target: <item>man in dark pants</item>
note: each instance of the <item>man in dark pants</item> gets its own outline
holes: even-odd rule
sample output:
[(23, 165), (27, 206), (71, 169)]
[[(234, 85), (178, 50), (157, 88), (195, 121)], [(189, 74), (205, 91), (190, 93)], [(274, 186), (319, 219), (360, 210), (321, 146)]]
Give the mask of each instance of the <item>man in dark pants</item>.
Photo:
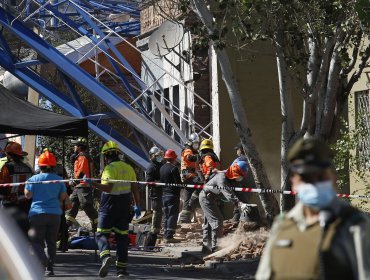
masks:
[[(178, 217), (179, 213), (180, 195), (180, 187), (163, 186), (163, 204), (165, 217), (164, 224), (165, 233), (164, 236), (164, 243), (174, 243), (178, 241), (173, 238), (176, 230)], [(166, 151), (164, 158), (167, 162), (160, 168), (160, 182), (165, 183), (171, 184), (172, 183), (181, 184), (181, 180), (179, 170), (176, 164), (177, 154), (172, 150), (170, 149)]]
[(109, 182), (109, 180), (119, 180), (136, 181), (136, 175), (134, 169), (128, 164), (120, 160), (119, 156), (121, 152), (116, 143), (112, 141), (108, 141), (102, 148), (102, 153), (104, 157), (105, 165), (101, 179), (101, 184), (94, 181), (88, 180), (92, 186), (102, 191), (99, 212), (99, 218), (96, 239), (99, 248), (102, 265), (99, 271), (99, 277), (105, 277), (108, 273), (109, 267), (113, 261), (110, 252), (110, 247), (108, 241), (109, 236), (111, 232), (115, 233), (117, 244), (117, 258), (116, 262), (117, 274), (118, 278), (125, 278), (129, 275), (127, 271), (128, 253), (128, 234), (130, 218), (131, 192), (133, 193), (135, 214), (137, 215), (141, 212), (138, 204), (140, 200), (139, 190), (135, 183), (115, 182)]
[[(81, 207), (89, 218), (91, 223), (92, 231), (96, 232), (96, 228), (98, 219), (98, 213), (94, 207), (93, 200), (93, 196), (91, 187), (84, 181), (80, 181), (77, 183), (73, 183), (74, 188), (73, 192), (70, 197), (72, 204), (72, 208), (66, 212), (66, 218), (68, 227), (72, 225), (76, 221), (75, 219), (78, 213), (79, 207)], [(74, 163), (74, 179), (91, 178), (93, 170), (92, 162), (88, 154), (87, 140), (81, 137), (77, 139), (79, 140), (74, 140), (71, 142), (75, 144), (74, 151), (74, 155), (72, 155), (72, 159)]]
[[(148, 185), (151, 201), (153, 213), (152, 224), (149, 237), (146, 241), (146, 246), (155, 246), (157, 238), (157, 234), (160, 233), (161, 226), (162, 220), (163, 205), (162, 200), (162, 186), (153, 186), (151, 187)], [(146, 172), (146, 182), (160, 182), (160, 169), (163, 164), (163, 152), (157, 147), (155, 146), (150, 149), (149, 154), (151, 162)]]
[[(198, 184), (203, 183), (199, 176), (200, 170), (199, 163), (201, 158), (198, 152), (200, 144), (200, 136), (196, 133), (192, 133), (182, 152), (181, 157), (181, 179), (183, 183), (188, 184)], [(184, 203), (183, 208), (180, 215), (180, 222), (185, 223), (190, 223), (193, 214), (195, 209), (199, 203), (198, 197), (199, 195), (199, 191), (191, 188), (185, 188), (184, 191)]]

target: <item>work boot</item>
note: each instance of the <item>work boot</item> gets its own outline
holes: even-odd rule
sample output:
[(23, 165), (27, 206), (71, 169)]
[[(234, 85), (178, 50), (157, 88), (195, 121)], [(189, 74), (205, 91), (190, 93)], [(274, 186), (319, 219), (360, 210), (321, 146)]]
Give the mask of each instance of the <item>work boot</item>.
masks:
[(212, 247), (211, 250), (212, 254), (213, 253), (219, 250), (219, 247), (215, 246), (217, 247)]
[(207, 255), (211, 254), (212, 253), (211, 249), (207, 246), (203, 245), (202, 248), (202, 254)]
[(54, 276), (53, 266), (52, 263), (49, 262), (46, 267), (44, 275), (45, 277)]
[(125, 270), (127, 269), (119, 269), (117, 272), (117, 277), (120, 278), (125, 278), (129, 276), (129, 273)]
[(156, 245), (157, 235), (156, 233), (149, 233), (148, 237), (145, 243), (145, 246), (150, 247), (152, 247), (148, 249), (150, 249)]
[(113, 263), (113, 260), (111, 256), (109, 256), (105, 257), (102, 261), (102, 264), (100, 269), (99, 272), (99, 277), (103, 278), (107, 276), (109, 270), (109, 266)]
[(192, 212), (187, 210), (182, 210), (180, 214), (180, 223), (191, 223)]
[(178, 243), (182, 242), (181, 241), (172, 237), (168, 237), (170, 238), (164, 238), (164, 244)]

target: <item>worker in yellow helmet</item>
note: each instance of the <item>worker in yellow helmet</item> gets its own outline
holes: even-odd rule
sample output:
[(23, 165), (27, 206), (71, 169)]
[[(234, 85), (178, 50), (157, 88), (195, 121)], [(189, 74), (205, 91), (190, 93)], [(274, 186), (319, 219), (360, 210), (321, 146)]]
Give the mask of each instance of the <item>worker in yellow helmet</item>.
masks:
[(99, 273), (99, 277), (105, 277), (108, 273), (109, 267), (113, 262), (110, 252), (110, 247), (108, 241), (110, 233), (114, 231), (117, 242), (117, 256), (116, 265), (118, 277), (123, 278), (127, 276), (128, 246), (128, 234), (130, 218), (131, 193), (133, 194), (133, 198), (135, 205), (134, 209), (136, 216), (139, 216), (141, 211), (139, 205), (140, 198), (138, 188), (135, 183), (123, 182), (112, 182), (109, 180), (117, 180), (136, 181), (136, 175), (134, 169), (128, 164), (120, 160), (119, 156), (121, 152), (117, 144), (113, 141), (109, 141), (102, 147), (102, 152), (105, 162), (105, 166), (101, 178), (101, 183), (87, 179), (91, 186), (102, 191), (101, 199), (98, 214), (98, 225), (96, 238), (100, 252), (100, 256), (102, 263)]

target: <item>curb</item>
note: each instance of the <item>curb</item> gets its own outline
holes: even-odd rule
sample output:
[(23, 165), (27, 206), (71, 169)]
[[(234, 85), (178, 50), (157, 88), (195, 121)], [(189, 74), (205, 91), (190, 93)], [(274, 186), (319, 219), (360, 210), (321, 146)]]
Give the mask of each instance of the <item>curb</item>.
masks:
[(258, 257), (259, 258), (254, 258), (250, 259), (233, 261), (206, 261), (205, 264), (206, 267), (223, 273), (246, 273), (250, 274), (254, 275), (257, 269), (259, 262), (260, 258)]

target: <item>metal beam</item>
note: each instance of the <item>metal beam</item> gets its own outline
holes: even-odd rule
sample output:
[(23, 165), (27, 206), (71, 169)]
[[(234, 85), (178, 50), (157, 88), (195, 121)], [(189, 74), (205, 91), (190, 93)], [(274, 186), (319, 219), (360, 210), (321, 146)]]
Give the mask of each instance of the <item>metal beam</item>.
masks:
[[(147, 136), (160, 146), (166, 149), (173, 149), (180, 155), (182, 146), (174, 140), (152, 122), (144, 117), (136, 111), (126, 102), (118, 97), (110, 90), (101, 84), (85, 71), (66, 58), (59, 52), (45, 41), (27, 28), (20, 22), (0, 7), (0, 24), (2, 25), (36, 51), (39, 55), (43, 57), (55, 66), (58, 70), (66, 75), (99, 99), (111, 109), (123, 118), (129, 124), (134, 127)], [(28, 68), (22, 68), (14, 70), (12, 72), (28, 70)], [(33, 75), (27, 76), (25, 73), (23, 79), (28, 79)], [(37, 90), (41, 93), (43, 90)], [(54, 103), (60, 104), (58, 101)]]

